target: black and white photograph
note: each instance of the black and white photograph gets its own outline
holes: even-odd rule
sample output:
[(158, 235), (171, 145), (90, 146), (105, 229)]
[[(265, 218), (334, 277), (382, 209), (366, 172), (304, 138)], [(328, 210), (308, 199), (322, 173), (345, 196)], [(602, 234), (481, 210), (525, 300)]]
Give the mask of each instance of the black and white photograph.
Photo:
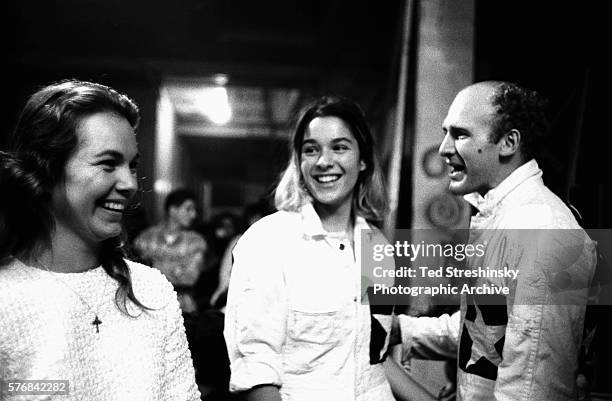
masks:
[(4, 9), (4, 111), (0, 126), (0, 400), (15, 401), (595, 401), (612, 400), (612, 213), (612, 179), (608, 175), (608, 115), (610, 37), (605, 2), (502, 0), (147, 0), (7, 0)]

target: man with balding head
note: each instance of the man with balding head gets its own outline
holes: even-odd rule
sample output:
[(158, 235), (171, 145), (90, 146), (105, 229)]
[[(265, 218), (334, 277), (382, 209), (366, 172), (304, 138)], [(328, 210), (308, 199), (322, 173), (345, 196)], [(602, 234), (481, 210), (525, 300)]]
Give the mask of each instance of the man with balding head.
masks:
[[(444, 139), (438, 151), (451, 168), (449, 189), (452, 193), (460, 195), (477, 194), (484, 196), (522, 166), (538, 168), (531, 161), (535, 155), (548, 128), (544, 108), (544, 101), (535, 93), (509, 83), (492, 81), (487, 81), (474, 84), (459, 92), (452, 104), (443, 123)], [(541, 176), (541, 171), (533, 170), (534, 174)]]
[(470, 222), (470, 243), (486, 243), (485, 255), (467, 260), (467, 268), (517, 269), (518, 278), (477, 277), (474, 286), (508, 287), (508, 295), (486, 296), (462, 293), (461, 311), (453, 316), (445, 315), (439, 318), (418, 318), (399, 315), (404, 356), (447, 356), (457, 351), (458, 360), (457, 395), (459, 400), (570, 400), (576, 397), (576, 373), (589, 285), (593, 274), (596, 259), (594, 246), (564, 203), (544, 185), (540, 168), (534, 158), (548, 128), (542, 100), (536, 93), (507, 82), (487, 81), (468, 86), (456, 96), (443, 123), (444, 138), (438, 151), (449, 167), (450, 193), (463, 196), (474, 207), (475, 213)]

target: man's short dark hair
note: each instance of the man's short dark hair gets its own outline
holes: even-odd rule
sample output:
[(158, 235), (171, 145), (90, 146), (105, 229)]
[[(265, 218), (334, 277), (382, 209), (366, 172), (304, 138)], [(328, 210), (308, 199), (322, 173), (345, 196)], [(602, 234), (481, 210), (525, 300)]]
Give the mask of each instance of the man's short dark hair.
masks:
[(196, 198), (195, 194), (191, 191), (185, 188), (181, 188), (173, 191), (168, 194), (165, 200), (164, 206), (164, 210), (167, 214), (171, 206), (172, 207), (176, 207), (180, 206), (187, 200), (192, 200), (196, 203)]
[(547, 134), (549, 129), (549, 124), (546, 113), (547, 101), (536, 92), (522, 87), (516, 84), (508, 82), (491, 82), (495, 90), (491, 103), (496, 109), (496, 115), (491, 136), (491, 140), (496, 143), (508, 132), (514, 128), (521, 133), (521, 149), (523, 156), (527, 159), (533, 158), (538, 154), (544, 138)]

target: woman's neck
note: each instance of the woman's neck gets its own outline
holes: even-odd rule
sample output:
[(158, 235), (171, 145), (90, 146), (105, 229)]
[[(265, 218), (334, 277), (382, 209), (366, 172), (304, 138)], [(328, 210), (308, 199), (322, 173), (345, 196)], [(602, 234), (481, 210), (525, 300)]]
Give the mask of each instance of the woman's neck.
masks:
[(42, 247), (40, 252), (35, 256), (29, 257), (28, 264), (38, 267), (42, 267), (50, 271), (66, 273), (75, 273), (90, 270), (100, 264), (99, 254), (100, 256), (101, 243), (97, 246), (89, 246), (77, 241), (66, 241), (62, 238), (52, 237), (50, 246)]
[(316, 202), (315, 201), (314, 207), (320, 219), (324, 229), (329, 232), (351, 232), (353, 227), (352, 210), (352, 206), (350, 203), (346, 203), (339, 206), (334, 206), (326, 205)]

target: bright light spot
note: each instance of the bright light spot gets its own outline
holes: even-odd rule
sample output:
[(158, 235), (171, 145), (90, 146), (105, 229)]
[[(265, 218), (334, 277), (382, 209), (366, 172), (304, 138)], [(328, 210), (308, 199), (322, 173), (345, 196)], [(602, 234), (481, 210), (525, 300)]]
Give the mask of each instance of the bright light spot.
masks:
[(154, 182), (154, 191), (159, 194), (165, 194), (169, 193), (172, 188), (170, 182), (164, 179), (159, 179)]
[(207, 88), (202, 90), (198, 95), (196, 102), (197, 107), (214, 123), (220, 125), (226, 124), (231, 119), (232, 113), (229, 103), (226, 89), (223, 87), (216, 87), (212, 88)]
[(229, 76), (228, 75), (219, 73), (220, 74), (215, 74), (213, 77), (213, 79), (216, 85), (221, 86), (223, 86), (227, 84), (229, 80)]

